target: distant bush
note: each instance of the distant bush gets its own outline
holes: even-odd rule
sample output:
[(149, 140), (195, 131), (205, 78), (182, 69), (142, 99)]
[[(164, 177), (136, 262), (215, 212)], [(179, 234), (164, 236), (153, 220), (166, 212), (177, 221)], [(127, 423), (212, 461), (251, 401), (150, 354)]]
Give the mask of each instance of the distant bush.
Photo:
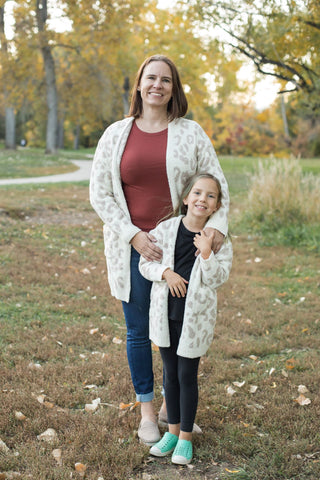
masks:
[(303, 175), (299, 160), (294, 158), (280, 160), (275, 158), (265, 161), (260, 161), (257, 169), (251, 177), (248, 195), (248, 202), (245, 217), (253, 229), (260, 232), (270, 240), (273, 236), (276, 243), (299, 245), (311, 244), (315, 246), (319, 241), (320, 231), (319, 225), (320, 211), (320, 178), (311, 174)]

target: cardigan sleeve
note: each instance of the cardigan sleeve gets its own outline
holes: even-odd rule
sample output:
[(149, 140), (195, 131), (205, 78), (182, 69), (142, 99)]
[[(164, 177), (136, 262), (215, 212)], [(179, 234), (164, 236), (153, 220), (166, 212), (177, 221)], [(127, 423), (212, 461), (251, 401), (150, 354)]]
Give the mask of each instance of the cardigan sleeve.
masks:
[[(120, 135), (115, 133), (116, 127), (114, 123), (104, 133), (99, 142), (95, 153), (91, 172), (90, 185), (90, 201), (92, 206), (103, 222), (109, 226), (116, 233), (129, 243), (133, 236), (141, 230), (132, 223), (129, 214), (122, 209), (115, 197), (114, 184), (112, 177), (112, 160), (113, 152)], [(120, 186), (119, 196), (123, 195)], [(119, 183), (121, 186), (121, 181), (119, 177)]]
[(231, 269), (232, 263), (233, 253), (231, 241), (227, 239), (224, 243), (220, 250), (215, 256), (213, 251), (208, 259), (203, 259), (201, 255), (199, 255), (200, 259), (201, 277), (202, 282), (207, 285), (212, 289), (216, 289), (228, 280)]
[(206, 225), (207, 227), (211, 227), (216, 229), (226, 236), (228, 231), (229, 194), (228, 185), (213, 146), (211, 141), (200, 125), (196, 124), (198, 128), (197, 131), (197, 149), (198, 171), (212, 174), (218, 179), (221, 185), (222, 195), (222, 199), (221, 206), (218, 211), (211, 216)]
[[(153, 281), (162, 281), (166, 282), (162, 278), (163, 273), (169, 266), (162, 263), (150, 261), (146, 260), (141, 254), (139, 264), (139, 270), (142, 275), (148, 280)], [(163, 250), (162, 237), (161, 232), (160, 234), (161, 228), (161, 224), (159, 226), (149, 232), (157, 239), (157, 246)]]

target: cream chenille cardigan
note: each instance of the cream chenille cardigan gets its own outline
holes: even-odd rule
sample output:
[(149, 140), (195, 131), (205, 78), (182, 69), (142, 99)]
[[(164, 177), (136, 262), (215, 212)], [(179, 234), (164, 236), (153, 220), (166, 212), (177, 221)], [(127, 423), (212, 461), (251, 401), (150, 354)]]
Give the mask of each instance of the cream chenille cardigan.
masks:
[[(99, 141), (95, 154), (92, 167), (90, 185), (90, 200), (93, 207), (103, 222), (105, 249), (109, 283), (112, 295), (121, 300), (128, 302), (130, 297), (130, 273), (131, 239), (141, 230), (132, 223), (123, 191), (120, 173), (120, 163), (133, 122), (133, 117), (129, 117), (112, 124), (107, 128)], [(183, 118), (179, 118), (169, 123), (166, 159), (168, 181), (173, 205), (177, 205), (179, 195), (187, 178), (197, 172), (204, 172), (213, 174), (219, 179), (222, 189), (222, 206), (212, 217), (208, 225), (227, 235), (227, 218), (229, 206), (228, 186), (211, 142), (209, 138), (203, 130), (196, 122)]]
[[(203, 356), (212, 342), (216, 320), (217, 306), (217, 298), (216, 289), (228, 279), (232, 263), (232, 245), (230, 240), (226, 239), (223, 245), (217, 254), (212, 253), (208, 259), (203, 259), (201, 255), (197, 257), (192, 269), (187, 291), (182, 331), (177, 352), (178, 356), (193, 358)], [(163, 257), (161, 263), (147, 261), (141, 255), (139, 266), (140, 271), (144, 277), (153, 282), (151, 293), (151, 299), (149, 317), (150, 338), (158, 347), (170, 347), (170, 341), (168, 318), (168, 286), (166, 281), (161, 279), (163, 272), (168, 268), (174, 271), (174, 257), (177, 234), (182, 215), (160, 223), (151, 233), (156, 237), (158, 246), (163, 249)]]

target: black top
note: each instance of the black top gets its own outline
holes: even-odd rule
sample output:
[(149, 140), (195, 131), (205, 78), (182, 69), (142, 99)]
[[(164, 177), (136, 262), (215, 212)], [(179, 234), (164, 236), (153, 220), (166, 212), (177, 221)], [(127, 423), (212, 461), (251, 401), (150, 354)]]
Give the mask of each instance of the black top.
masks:
[[(196, 258), (195, 253), (197, 249), (193, 244), (193, 240), (196, 233), (187, 230), (182, 221), (181, 222), (178, 230), (175, 248), (174, 267), (174, 271), (180, 275), (186, 280), (189, 281), (192, 268)], [(182, 322), (183, 320), (185, 305), (185, 301), (186, 297), (173, 297), (169, 290), (168, 301), (168, 316), (170, 320), (178, 321)]]

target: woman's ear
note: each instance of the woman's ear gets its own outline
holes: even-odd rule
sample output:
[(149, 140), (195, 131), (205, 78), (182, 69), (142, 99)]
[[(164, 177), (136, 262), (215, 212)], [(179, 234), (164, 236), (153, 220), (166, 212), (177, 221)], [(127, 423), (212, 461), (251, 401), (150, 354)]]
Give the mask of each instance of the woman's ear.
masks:
[(186, 205), (187, 205), (188, 201), (187, 202), (187, 198), (186, 196), (183, 200), (183, 204)]

